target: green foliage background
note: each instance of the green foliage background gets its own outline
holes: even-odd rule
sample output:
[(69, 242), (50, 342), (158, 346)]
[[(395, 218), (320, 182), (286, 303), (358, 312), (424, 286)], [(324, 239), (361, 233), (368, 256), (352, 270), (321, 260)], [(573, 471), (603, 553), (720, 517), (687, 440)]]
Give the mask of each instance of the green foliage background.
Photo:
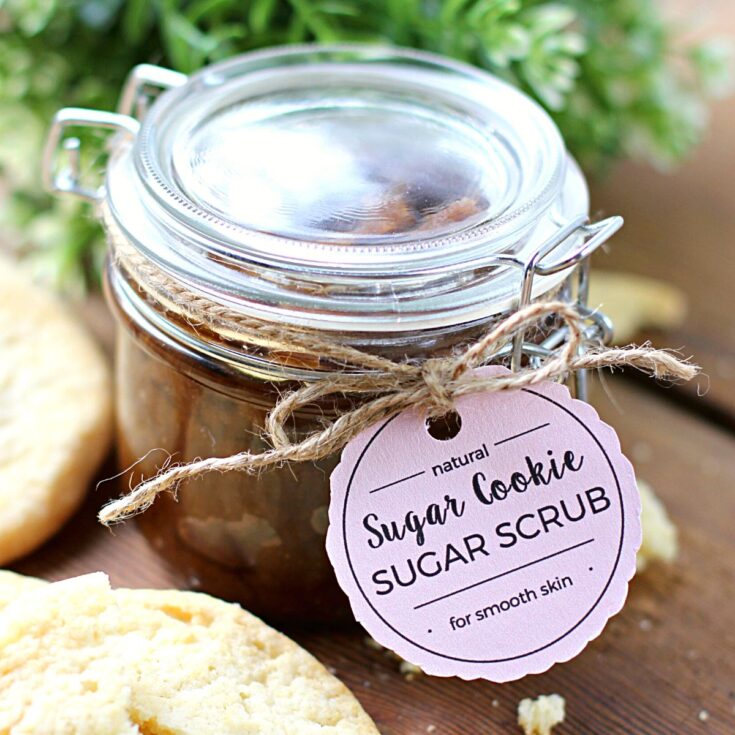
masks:
[(706, 99), (727, 89), (729, 58), (727, 46), (718, 41), (685, 45), (675, 29), (662, 20), (655, 0), (315, 0), (0, 0), (0, 175), (9, 189), (0, 216), (22, 248), (32, 251), (40, 268), (57, 283), (84, 285), (95, 281), (104, 248), (99, 229), (82, 203), (56, 200), (41, 192), (39, 170), (40, 152), (49, 120), (58, 107), (75, 105), (114, 110), (123, 80), (132, 66), (145, 60), (190, 73), (203, 65), (251, 49), (276, 44), (315, 41), (376, 41), (423, 48), (470, 62), (504, 77), (538, 99), (558, 122), (570, 149), (588, 171), (604, 169), (612, 160), (624, 157), (642, 158), (666, 167), (679, 160), (698, 142), (706, 123)]

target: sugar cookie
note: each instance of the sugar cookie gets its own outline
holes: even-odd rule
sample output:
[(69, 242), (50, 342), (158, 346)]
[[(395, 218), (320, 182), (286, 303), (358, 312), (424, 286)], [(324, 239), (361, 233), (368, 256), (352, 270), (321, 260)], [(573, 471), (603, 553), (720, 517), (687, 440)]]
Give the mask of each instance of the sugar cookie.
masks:
[(110, 373), (104, 356), (79, 323), (56, 298), (31, 283), (19, 268), (6, 259), (0, 259), (0, 564), (5, 564), (31, 551), (56, 532), (78, 506), (94, 473), (108, 450), (112, 429), (112, 394)]
[(32, 589), (5, 607), (0, 616), (0, 731), (13, 735), (42, 732), (48, 735), (107, 735), (159, 733), (170, 735), (234, 735), (264, 733), (271, 735), (377, 735), (377, 729), (347, 688), (304, 650), (239, 607), (202, 594), (176, 591), (111, 590), (105, 574), (96, 573)]

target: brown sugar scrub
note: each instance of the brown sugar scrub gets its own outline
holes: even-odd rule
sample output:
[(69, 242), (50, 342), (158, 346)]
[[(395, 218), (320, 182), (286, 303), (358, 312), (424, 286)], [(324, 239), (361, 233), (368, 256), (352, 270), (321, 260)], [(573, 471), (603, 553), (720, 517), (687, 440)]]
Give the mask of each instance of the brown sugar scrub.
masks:
[[(339, 460), (336, 455), (324, 460), (291, 464), (261, 473), (217, 473), (184, 483), (176, 499), (165, 494), (137, 520), (153, 546), (173, 561), (186, 584), (222, 597), (247, 601), (247, 608), (273, 618), (304, 618), (304, 598), (312, 619), (349, 620), (351, 613), (324, 551), (329, 497), (329, 476)], [(204, 456), (224, 456), (245, 450), (259, 452), (269, 447), (262, 434), (267, 414), (290, 384), (283, 380), (265, 381), (231, 366), (203, 364), (201, 355), (183, 350), (149, 328), (143, 329), (123, 310), (120, 299), (112, 292), (110, 300), (122, 327), (117, 336), (118, 453), (120, 465), (140, 476), (153, 476), (168, 454), (178, 463)], [(334, 416), (351, 404), (327, 400), (296, 416), (291, 428), (297, 436), (318, 428), (325, 415)], [(438, 335), (429, 354), (444, 354), (461, 333)], [(294, 365), (293, 357), (269, 354), (276, 377)], [(163, 447), (163, 451), (150, 451), (152, 447)]]
[(412, 206), (410, 198), (397, 192), (394, 197), (386, 199), (372, 214), (373, 219), (362, 223), (353, 231), (361, 234), (378, 235), (396, 234), (413, 231), (434, 231), (455, 223), (462, 223), (484, 210), (481, 202), (468, 196), (429, 207)]
[[(563, 309), (540, 308), (538, 318), (494, 347), (491, 362), (532, 368), (568, 344), (571, 327), (562, 323), (559, 311), (575, 311), (582, 345), (600, 345), (611, 335), (604, 315), (586, 309), (589, 254), (622, 225), (618, 217), (590, 225), (587, 185), (548, 115), (520, 91), (478, 70), (410, 50), (323, 47), (274, 49), (232, 59), (189, 77), (146, 66), (132, 74), (119, 115), (62, 110), (50, 137), (47, 176), (50, 187), (95, 198), (111, 244), (105, 290), (118, 322), (116, 356), (117, 449), (121, 467), (131, 467), (129, 482), (155, 477), (160, 467), (269, 450), (275, 435), (265, 436), (271, 411), (292, 391), (312, 387), (316, 398), (299, 408), (282, 427), (289, 440), (307, 436), (374, 398), (363, 382), (390, 360), (399, 376), (456, 355), (523, 308), (559, 303)], [(336, 452), (313, 461), (281, 462), (261, 472), (208, 472), (179, 482), (176, 495), (162, 494), (138, 521), (152, 545), (178, 571), (183, 585), (239, 601), (259, 616), (304, 622), (348, 620), (352, 615), (338, 587), (324, 549), (330, 474), (339, 459)], [(117, 128), (103, 188), (93, 192), (70, 174), (54, 179), (56, 144), (77, 124)], [(355, 384), (337, 393), (321, 390), (340, 380)], [(578, 397), (585, 398), (583, 371), (573, 381)], [(156, 86), (165, 89), (155, 100), (147, 96)]]

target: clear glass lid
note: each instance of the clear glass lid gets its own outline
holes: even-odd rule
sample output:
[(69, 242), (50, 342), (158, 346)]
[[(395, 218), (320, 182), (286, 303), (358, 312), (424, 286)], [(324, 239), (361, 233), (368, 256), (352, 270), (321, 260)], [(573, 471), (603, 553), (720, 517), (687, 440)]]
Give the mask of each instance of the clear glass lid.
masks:
[(216, 232), (234, 252), (279, 254), (299, 258), (298, 250), (311, 245), (309, 258), (333, 263), (333, 251), (316, 252), (324, 245), (357, 245), (344, 259), (354, 264), (374, 261), (376, 248), (399, 253), (403, 242), (409, 252), (445, 247), (457, 232), (471, 230), (473, 242), (522, 228), (559, 195), (565, 164), (565, 148), (556, 127), (543, 110), (521, 92), (494, 77), (442, 59), (409, 52), (364, 47), (327, 49), (316, 47), (246, 55), (203, 71), (182, 87), (163, 96), (145, 119), (138, 143), (140, 172), (154, 196), (183, 220), (203, 231)]
[(406, 101), (386, 94), (376, 95), (357, 86), (351, 89), (291, 90), (242, 102), (216, 112), (176, 137), (171, 154), (172, 172), (181, 189), (198, 207), (236, 225), (291, 238), (349, 243), (381, 242), (434, 237), (487, 220), (506, 210), (515, 198), (519, 183), (517, 163), (494, 133), (486, 135), (465, 120), (457, 120), (440, 110), (434, 112), (419, 100)]
[[(571, 219), (587, 214), (587, 193), (582, 175), (570, 162), (557, 127), (541, 107), (515, 87), (470, 66), (415, 51), (369, 46), (311, 46), (279, 48), (245, 55), (207, 68), (159, 96), (146, 114), (133, 145), (120, 144), (108, 165), (105, 205), (116, 228), (146, 256), (190, 285), (257, 316), (318, 327), (366, 330), (414, 328), (467, 321), (508, 308), (518, 292), (518, 271), (503, 267), (496, 255), (525, 259)], [(551, 289), (563, 276), (536, 279), (535, 294)], [(575, 245), (572, 237), (557, 254)]]

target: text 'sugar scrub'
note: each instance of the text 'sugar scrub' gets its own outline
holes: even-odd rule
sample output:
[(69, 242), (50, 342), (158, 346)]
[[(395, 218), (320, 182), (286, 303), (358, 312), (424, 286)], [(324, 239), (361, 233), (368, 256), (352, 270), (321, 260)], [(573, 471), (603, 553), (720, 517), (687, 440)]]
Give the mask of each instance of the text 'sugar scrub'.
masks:
[(617, 438), (588, 405), (571, 399), (565, 387), (546, 383), (527, 389), (469, 397), (456, 402), (462, 425), (456, 437), (442, 442), (429, 435), (419, 411), (406, 412), (373, 428), (349, 444), (333, 477), (328, 549), (343, 588), (348, 592), (355, 614), (375, 638), (431, 673), (503, 681), (543, 670), (578, 653), (588, 641), (600, 633), (607, 619), (622, 607), (640, 543), (640, 506), (631, 466), (621, 453)]

